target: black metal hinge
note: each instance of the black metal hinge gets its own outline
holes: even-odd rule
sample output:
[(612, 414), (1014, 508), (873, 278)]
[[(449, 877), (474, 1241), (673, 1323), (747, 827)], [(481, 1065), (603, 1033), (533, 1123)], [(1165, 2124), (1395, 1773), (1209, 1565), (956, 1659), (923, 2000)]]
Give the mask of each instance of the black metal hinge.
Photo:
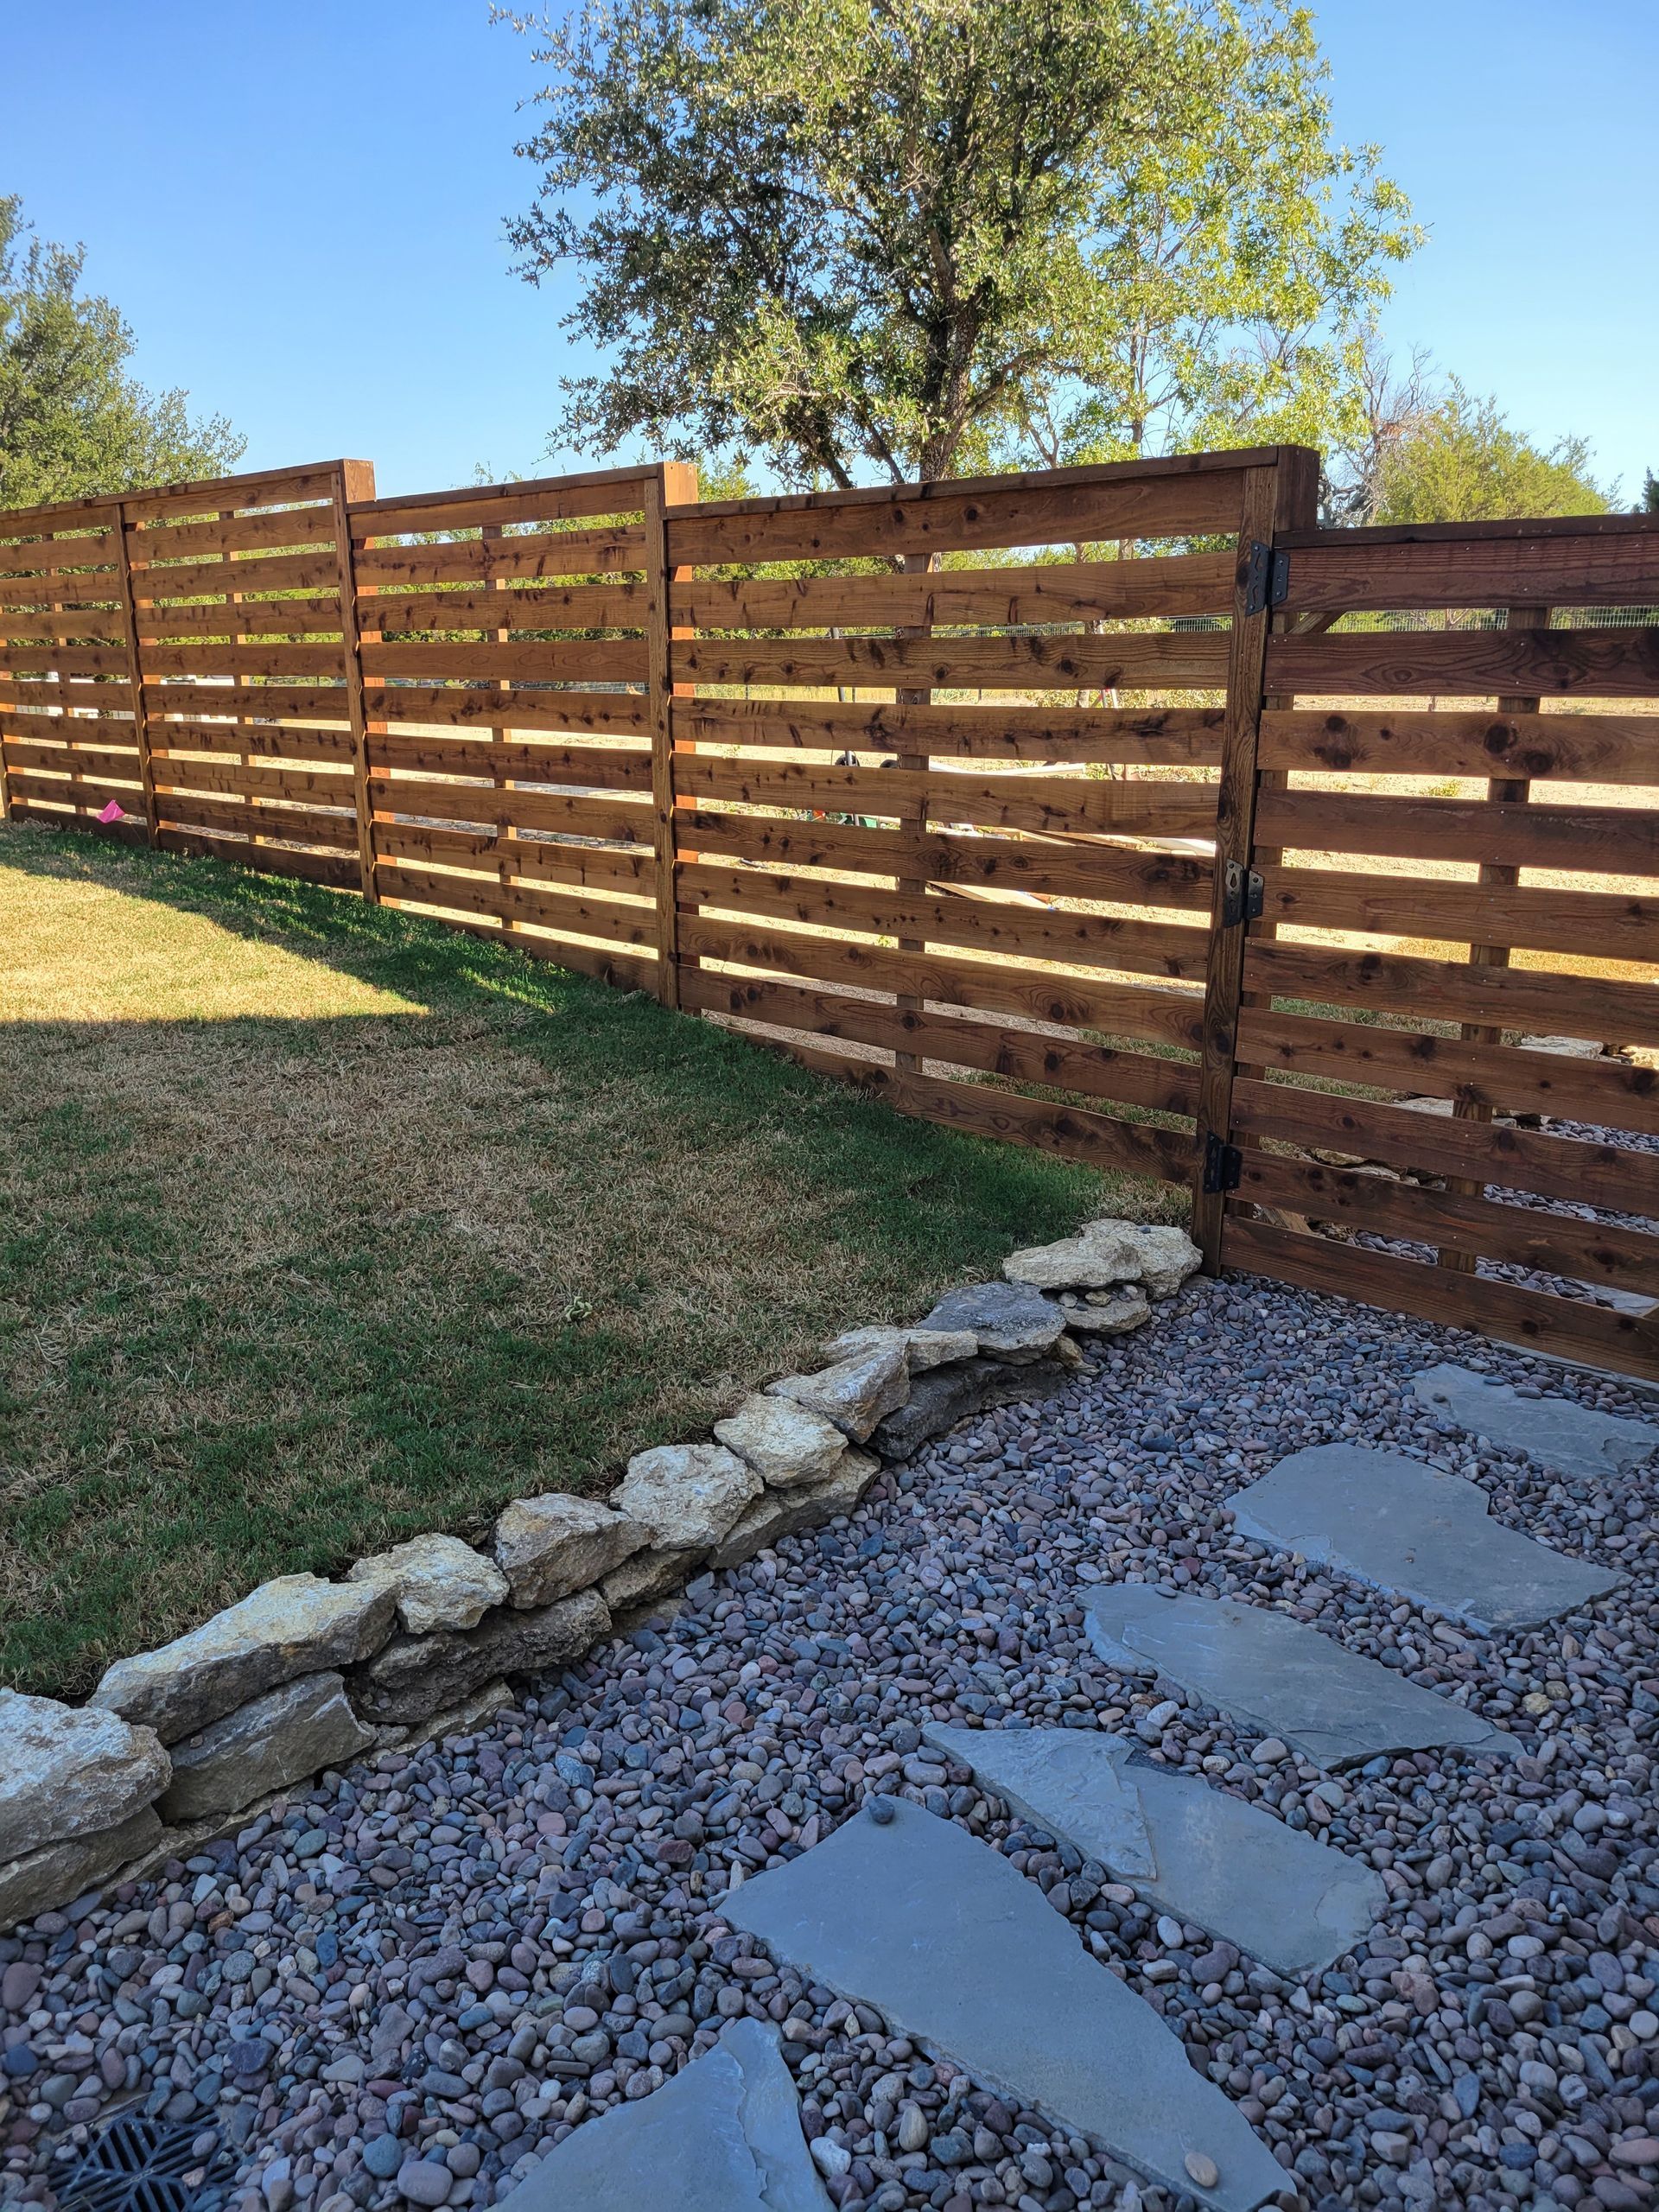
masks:
[(1207, 1195), (1236, 1192), (1242, 1183), (1242, 1151), (1214, 1133), (1206, 1133), (1202, 1189)]
[(1224, 864), (1223, 888), (1222, 925), (1230, 928), (1248, 920), (1261, 918), (1264, 911), (1264, 881), (1260, 874), (1230, 860)]
[(1287, 550), (1276, 550), (1263, 541), (1252, 541), (1246, 558), (1244, 612), (1246, 616), (1263, 613), (1283, 604), (1288, 595), (1290, 556)]

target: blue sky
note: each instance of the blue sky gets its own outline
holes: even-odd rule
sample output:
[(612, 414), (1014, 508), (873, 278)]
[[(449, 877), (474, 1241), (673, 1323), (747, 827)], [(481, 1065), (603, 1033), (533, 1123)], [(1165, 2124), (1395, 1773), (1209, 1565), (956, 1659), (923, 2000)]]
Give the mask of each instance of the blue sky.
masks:
[[(211, 0), (85, 0), (73, 9), (10, 0), (0, 34), (10, 92), (0, 149), (0, 191), (19, 190), (43, 233), (87, 244), (89, 282), (120, 302), (139, 335), (138, 372), (150, 383), (188, 385), (200, 408), (225, 411), (248, 436), (247, 467), (348, 454), (374, 460), (382, 491), (401, 492), (547, 467), (560, 376), (582, 368), (558, 328), (563, 284), (536, 290), (509, 276), (501, 219), (528, 198), (532, 172), (513, 156), (516, 102), (535, 81), (527, 42), (489, 24), (485, 0), (404, 0), (391, 11), (336, 0), (288, 0), (272, 9)], [(1659, 461), (1659, 233), (1654, 221), (1655, 86), (1659, 84), (1659, 5), (1641, 0), (1329, 0), (1317, 10), (1343, 136), (1380, 142), (1433, 237), (1401, 276), (1386, 327), (1402, 348), (1422, 342), (1477, 389), (1495, 391), (1516, 424), (1547, 440), (1568, 429), (1591, 436), (1601, 474), (1621, 474), (1628, 494)]]

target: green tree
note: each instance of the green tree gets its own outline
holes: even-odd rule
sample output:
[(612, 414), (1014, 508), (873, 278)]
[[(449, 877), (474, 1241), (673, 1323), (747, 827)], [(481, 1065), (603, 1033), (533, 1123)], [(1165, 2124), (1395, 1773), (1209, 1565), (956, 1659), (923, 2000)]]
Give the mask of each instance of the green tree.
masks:
[(1649, 514), (1659, 514), (1659, 478), (1649, 469), (1645, 473), (1639, 511)]
[(1590, 447), (1584, 438), (1565, 435), (1547, 450), (1510, 426), (1495, 397), (1478, 397), (1452, 377), (1440, 400), (1382, 452), (1376, 469), (1375, 518), (1381, 523), (1471, 522), (1513, 518), (1605, 512), (1611, 509), (1617, 486), (1602, 486), (1590, 473)]
[(24, 507), (59, 499), (222, 474), (234, 465), (246, 442), (221, 418), (192, 419), (183, 391), (149, 391), (126, 372), (134, 341), (129, 327), (111, 301), (80, 290), (85, 249), (41, 242), (23, 219), (21, 199), (0, 196), (0, 508)]
[(529, 280), (574, 264), (583, 288), (566, 327), (609, 356), (603, 373), (568, 381), (560, 438), (612, 451), (638, 435), (677, 450), (754, 452), (791, 483), (952, 474), (1017, 455), (1053, 460), (1137, 452), (1246, 426), (1254, 435), (1315, 433), (1339, 402), (1352, 335), (1417, 238), (1402, 194), (1377, 172), (1376, 150), (1335, 145), (1309, 16), (1279, 0), (603, 0), (556, 19), (509, 19), (537, 39), (543, 127), (518, 149), (541, 168), (535, 201), (509, 228)]

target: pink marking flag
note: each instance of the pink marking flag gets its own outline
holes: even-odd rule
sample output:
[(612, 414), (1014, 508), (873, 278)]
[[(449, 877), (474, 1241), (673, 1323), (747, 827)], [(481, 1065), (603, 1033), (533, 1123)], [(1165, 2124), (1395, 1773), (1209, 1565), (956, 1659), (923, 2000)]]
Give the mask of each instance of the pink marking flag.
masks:
[(97, 819), (100, 823), (107, 825), (123, 817), (124, 810), (119, 802), (112, 799), (99, 813)]

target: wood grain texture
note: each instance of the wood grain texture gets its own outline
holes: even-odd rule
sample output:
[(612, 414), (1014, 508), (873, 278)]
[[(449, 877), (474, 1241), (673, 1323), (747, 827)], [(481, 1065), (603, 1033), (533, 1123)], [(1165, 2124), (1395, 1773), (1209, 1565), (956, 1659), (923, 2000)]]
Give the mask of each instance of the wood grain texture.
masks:
[(1517, 713), (1459, 709), (1379, 711), (1304, 709), (1268, 712), (1262, 721), (1261, 754), (1263, 768), (1445, 777), (1510, 778), (1622, 785), (1659, 785), (1659, 714), (1636, 712), (1620, 715)]
[(1130, 688), (1219, 688), (1226, 680), (1229, 641), (1226, 632), (1077, 632), (1030, 635), (753, 639), (698, 638), (674, 645), (671, 665), (675, 681), (700, 685), (883, 685), (1014, 690)]
[(1659, 626), (1650, 630), (1576, 629), (1522, 633), (1500, 632), (1372, 632), (1301, 637), (1288, 633), (1269, 641), (1267, 683), (1270, 691), (1319, 695), (1410, 694), (1595, 697), (1659, 697)]

